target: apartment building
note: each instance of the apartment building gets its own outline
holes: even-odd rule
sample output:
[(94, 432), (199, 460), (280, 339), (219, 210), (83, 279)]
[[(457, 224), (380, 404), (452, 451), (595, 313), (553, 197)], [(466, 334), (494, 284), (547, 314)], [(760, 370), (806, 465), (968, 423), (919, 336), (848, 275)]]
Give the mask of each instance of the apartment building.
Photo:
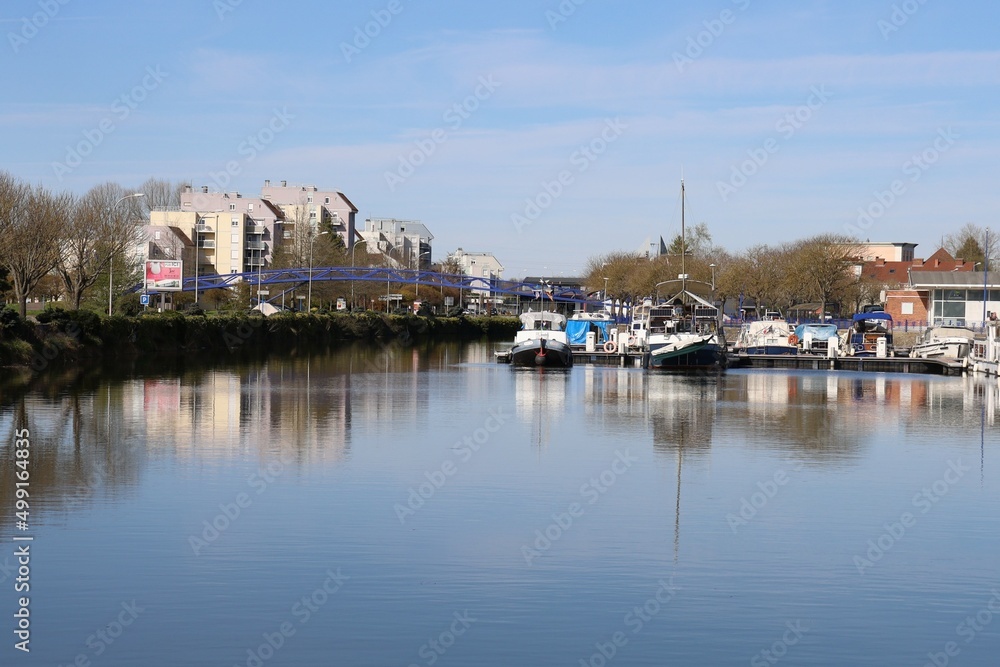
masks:
[(284, 229), (290, 236), (308, 225), (315, 234), (320, 225), (331, 230), (342, 238), (346, 248), (350, 251), (355, 241), (356, 217), (358, 210), (344, 194), (334, 190), (320, 190), (315, 186), (289, 186), (285, 180), (280, 181), (280, 186), (272, 186), (270, 180), (265, 180), (261, 193), (261, 198), (270, 202), (284, 213)]
[(461, 267), (462, 273), (470, 277), (501, 278), (504, 268), (492, 253), (486, 252), (465, 252), (462, 248), (458, 248), (455, 252), (448, 255), (448, 259), (453, 261)]
[(393, 265), (399, 268), (428, 269), (432, 262), (432, 242), (434, 238), (426, 226), (418, 221), (402, 220), (391, 218), (372, 218), (366, 220), (365, 230), (358, 233), (363, 239), (369, 253), (374, 254), (378, 252), (386, 256)]

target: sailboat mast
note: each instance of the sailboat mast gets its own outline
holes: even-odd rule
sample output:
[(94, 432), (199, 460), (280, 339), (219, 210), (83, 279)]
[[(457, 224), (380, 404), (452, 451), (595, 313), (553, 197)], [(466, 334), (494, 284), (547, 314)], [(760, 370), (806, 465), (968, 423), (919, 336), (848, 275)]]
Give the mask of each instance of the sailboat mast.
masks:
[(686, 288), (686, 245), (685, 222), (685, 187), (683, 178), (682, 177), (681, 186), (681, 203), (682, 207), (681, 212), (681, 224), (682, 228), (681, 249), (682, 271), (681, 269), (682, 290)]

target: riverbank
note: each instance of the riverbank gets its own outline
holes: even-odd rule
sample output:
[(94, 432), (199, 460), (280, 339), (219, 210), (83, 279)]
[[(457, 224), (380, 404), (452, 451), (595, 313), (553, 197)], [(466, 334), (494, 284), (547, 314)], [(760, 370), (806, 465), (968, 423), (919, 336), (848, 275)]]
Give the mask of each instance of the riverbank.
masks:
[(264, 317), (255, 313), (214, 313), (193, 315), (174, 312), (145, 314), (138, 316), (101, 316), (89, 311), (50, 310), (24, 320), (11, 310), (4, 310), (0, 316), (0, 366), (42, 370), (52, 364), (142, 356), (147, 359), (207, 356), (213, 358), (258, 358), (275, 352), (288, 353), (319, 351), (354, 341), (380, 341), (408, 345), (426, 342), (470, 340), (511, 340), (519, 327), (519, 320), (509, 317), (466, 317), (442, 318), (411, 315), (387, 315), (373, 312), (316, 314), (288, 313)]

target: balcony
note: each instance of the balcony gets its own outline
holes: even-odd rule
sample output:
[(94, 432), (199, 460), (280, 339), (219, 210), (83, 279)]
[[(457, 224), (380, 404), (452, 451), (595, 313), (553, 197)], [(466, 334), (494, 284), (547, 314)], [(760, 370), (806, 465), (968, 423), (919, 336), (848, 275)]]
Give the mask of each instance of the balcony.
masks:
[(252, 267), (263, 267), (265, 264), (263, 257), (249, 257), (245, 259), (245, 265)]
[(260, 241), (247, 241), (245, 245), (246, 249), (251, 250), (266, 250), (266, 244)]
[(216, 246), (216, 242), (213, 240), (199, 240), (198, 247), (204, 249), (214, 249)]
[(210, 225), (202, 223), (196, 225), (197, 232), (202, 233), (214, 233), (214, 229)]
[(265, 231), (266, 228), (262, 225), (246, 225), (245, 229), (246, 235), (262, 235)]

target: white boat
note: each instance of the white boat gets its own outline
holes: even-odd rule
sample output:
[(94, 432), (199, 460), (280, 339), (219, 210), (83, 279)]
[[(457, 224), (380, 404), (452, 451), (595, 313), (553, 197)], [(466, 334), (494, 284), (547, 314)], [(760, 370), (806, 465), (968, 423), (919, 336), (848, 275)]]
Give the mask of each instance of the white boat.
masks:
[(970, 354), (975, 335), (972, 330), (964, 327), (934, 326), (927, 328), (911, 348), (910, 358), (938, 358), (942, 357), (958, 359), (964, 359)]
[(969, 367), (975, 372), (990, 375), (1000, 375), (1000, 321), (992, 320), (987, 323), (984, 337), (975, 339), (969, 356)]
[(565, 329), (566, 319), (564, 315), (554, 312), (543, 311), (523, 313), (520, 317), (522, 328), (516, 335), (514, 344), (509, 353), (510, 363), (517, 366), (538, 366), (568, 368), (573, 365), (573, 355)]
[(736, 342), (734, 346), (734, 350), (741, 353), (757, 355), (797, 354), (798, 346), (788, 343), (792, 332), (790, 324), (779, 316), (768, 319), (744, 323), (741, 328)]

